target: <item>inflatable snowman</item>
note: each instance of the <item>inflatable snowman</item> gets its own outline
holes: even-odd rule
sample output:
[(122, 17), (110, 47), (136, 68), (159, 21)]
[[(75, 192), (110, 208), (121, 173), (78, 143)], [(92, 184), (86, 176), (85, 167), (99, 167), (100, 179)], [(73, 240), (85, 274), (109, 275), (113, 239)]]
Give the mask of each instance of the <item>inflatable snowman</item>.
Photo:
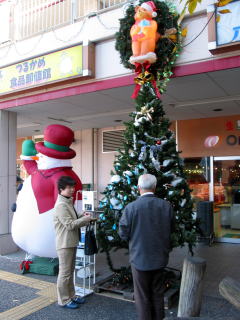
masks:
[[(53, 220), (54, 207), (58, 194), (57, 181), (62, 176), (69, 176), (76, 180), (76, 190), (74, 196), (74, 202), (76, 199), (76, 192), (82, 189), (81, 181), (72, 169), (71, 160), (76, 155), (75, 151), (69, 148), (74, 139), (74, 134), (72, 130), (67, 127), (62, 125), (54, 124), (45, 128), (44, 133), (44, 142), (39, 142), (35, 146), (33, 140), (26, 140), (23, 142), (21, 159), (28, 174), (28, 178), (24, 181), (22, 189), (19, 193), (17, 200), (17, 207), (13, 217), (12, 226), (12, 235), (13, 239), (18, 246), (28, 253), (34, 255), (53, 258), (57, 256), (55, 245), (55, 234)], [(80, 191), (78, 198), (79, 202), (82, 199)]]

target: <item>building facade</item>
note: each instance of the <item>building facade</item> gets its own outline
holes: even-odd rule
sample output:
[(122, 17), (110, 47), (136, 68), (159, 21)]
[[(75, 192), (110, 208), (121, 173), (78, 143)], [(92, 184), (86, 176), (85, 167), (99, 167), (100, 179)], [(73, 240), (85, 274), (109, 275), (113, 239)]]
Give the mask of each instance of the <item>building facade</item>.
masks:
[[(118, 53), (115, 49), (115, 34), (119, 27), (119, 19), (123, 17), (127, 6), (132, 1), (108, 0), (61, 0), (7, 1), (1, 0), (0, 5), (0, 23), (2, 31), (0, 41), (0, 124), (2, 157), (0, 159), (0, 254), (16, 249), (11, 241), (11, 217), (10, 206), (15, 201), (16, 189), (16, 167), (21, 170), (19, 158), (21, 142), (27, 138), (40, 139), (44, 129), (48, 124), (57, 123), (67, 125), (75, 131), (75, 141), (72, 147), (76, 150), (77, 156), (73, 160), (73, 167), (85, 185), (98, 191), (98, 198), (109, 180), (115, 154), (124, 129), (123, 122), (128, 120), (128, 114), (134, 110), (134, 103), (130, 97), (134, 89), (133, 82), (134, 74), (121, 65)], [(238, 242), (238, 229), (240, 229), (240, 205), (237, 199), (237, 191), (240, 186), (238, 163), (240, 163), (240, 95), (238, 82), (240, 77), (240, 26), (236, 15), (240, 6), (240, 1), (235, 1), (222, 8), (217, 8), (213, 1), (203, 1), (192, 16), (185, 16), (183, 24), (188, 30), (173, 76), (168, 86), (167, 93), (162, 96), (167, 116), (172, 120), (172, 128), (175, 132), (179, 149), (185, 161), (186, 169), (196, 202), (214, 200), (214, 225), (216, 235), (220, 241)], [(220, 9), (229, 9), (231, 13), (221, 14)]]

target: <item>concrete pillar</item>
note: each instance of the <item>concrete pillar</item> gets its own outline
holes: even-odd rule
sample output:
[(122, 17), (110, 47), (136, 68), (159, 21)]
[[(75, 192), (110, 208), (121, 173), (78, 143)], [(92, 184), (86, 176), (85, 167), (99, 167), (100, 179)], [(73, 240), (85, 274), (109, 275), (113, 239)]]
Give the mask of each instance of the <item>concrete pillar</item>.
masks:
[(95, 167), (96, 167), (95, 162), (97, 155), (95, 155), (95, 129), (86, 129), (82, 130), (76, 131), (74, 133), (75, 143), (73, 143), (72, 147), (76, 152), (76, 157), (72, 161), (73, 168), (76, 173), (80, 178), (83, 184), (92, 184), (96, 188), (95, 174), (96, 176)]
[(0, 254), (4, 254), (16, 251), (18, 250), (18, 248), (13, 241), (11, 235), (11, 223), (12, 219), (11, 206), (16, 200), (16, 129), (17, 131), (16, 113), (3, 110), (0, 110), (0, 150), (1, 154), (0, 159)]
[(85, 183), (89, 184), (89, 183), (93, 185), (94, 183), (93, 161), (93, 143), (94, 133), (93, 129), (84, 129), (86, 130), (82, 130), (82, 141), (81, 145), (82, 153), (82, 173), (81, 171), (82, 182)]

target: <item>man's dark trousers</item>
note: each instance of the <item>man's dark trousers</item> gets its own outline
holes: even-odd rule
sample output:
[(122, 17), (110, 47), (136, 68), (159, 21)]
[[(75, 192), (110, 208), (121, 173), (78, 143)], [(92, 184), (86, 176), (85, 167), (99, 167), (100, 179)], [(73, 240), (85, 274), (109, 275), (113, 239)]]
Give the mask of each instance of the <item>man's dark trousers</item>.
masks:
[(164, 276), (163, 269), (153, 270), (147, 271), (143, 271), (137, 270), (132, 264), (132, 270), (134, 286), (134, 294), (135, 302), (139, 320), (160, 320), (164, 319)]

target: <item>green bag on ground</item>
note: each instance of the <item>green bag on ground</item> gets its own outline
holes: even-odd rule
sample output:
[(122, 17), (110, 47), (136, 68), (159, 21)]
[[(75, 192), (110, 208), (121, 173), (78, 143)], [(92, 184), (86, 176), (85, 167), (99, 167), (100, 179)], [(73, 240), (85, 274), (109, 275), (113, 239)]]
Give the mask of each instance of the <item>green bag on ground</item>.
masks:
[(40, 257), (36, 257), (30, 261), (24, 261), (20, 264), (20, 268), (23, 274), (24, 273), (33, 273), (45, 275), (56, 275), (58, 274), (59, 264), (58, 258), (50, 258)]

